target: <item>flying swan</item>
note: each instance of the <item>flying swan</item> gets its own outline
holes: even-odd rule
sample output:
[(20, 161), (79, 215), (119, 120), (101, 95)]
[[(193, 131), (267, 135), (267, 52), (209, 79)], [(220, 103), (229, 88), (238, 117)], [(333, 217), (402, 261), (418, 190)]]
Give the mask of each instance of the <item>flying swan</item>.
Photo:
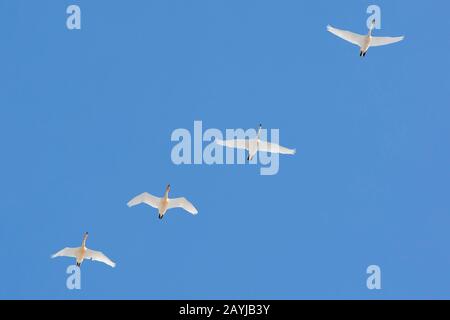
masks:
[(366, 54), (370, 47), (382, 46), (398, 42), (403, 40), (405, 36), (395, 37), (373, 37), (372, 34), (375, 25), (375, 21), (373, 19), (367, 35), (362, 35), (358, 34), (348, 31), (337, 29), (329, 25), (327, 26), (327, 30), (333, 34), (347, 41), (360, 47), (360, 56), (365, 57)]
[(154, 208), (158, 209), (159, 219), (162, 219), (168, 210), (174, 208), (181, 208), (194, 215), (198, 213), (197, 209), (184, 197), (180, 198), (176, 198), (170, 199), (168, 195), (170, 191), (170, 185), (167, 185), (165, 193), (163, 198), (159, 198), (152, 195), (146, 192), (142, 193), (131, 200), (127, 203), (128, 207), (132, 207), (144, 203)]
[(286, 148), (274, 143), (270, 143), (266, 141), (260, 140), (262, 125), (260, 124), (256, 138), (250, 139), (238, 139), (224, 140), (216, 139), (215, 142), (219, 145), (224, 146), (230, 148), (243, 149), (248, 151), (248, 155), (247, 160), (251, 161), (258, 152), (268, 152), (273, 153), (294, 155), (297, 151), (294, 149), (290, 149)]
[(86, 243), (88, 236), (88, 231), (84, 235), (81, 247), (75, 248), (71, 248), (67, 247), (63, 249), (55, 254), (51, 256), (51, 258), (62, 257), (68, 257), (75, 258), (77, 266), (80, 267), (84, 259), (102, 262), (114, 268), (117, 265), (113, 262), (101, 252), (92, 250), (86, 247)]

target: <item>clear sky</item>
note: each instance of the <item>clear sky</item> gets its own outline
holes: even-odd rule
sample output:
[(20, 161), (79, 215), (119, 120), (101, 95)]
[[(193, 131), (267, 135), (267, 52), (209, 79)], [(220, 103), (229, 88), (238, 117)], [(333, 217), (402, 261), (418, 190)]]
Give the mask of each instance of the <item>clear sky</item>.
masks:
[[(0, 216), (0, 298), (114, 299), (309, 298), (450, 298), (450, 118), (449, 1), (300, 1), (232, 0), (108, 1), (0, 0), (0, 146)], [(282, 156), (278, 175), (261, 177), (258, 166), (173, 165), (170, 156), (172, 131), (178, 128), (193, 130), (194, 120), (202, 120), (204, 128), (255, 128), (260, 122), (267, 128), (280, 128), (280, 144), (297, 149), (296, 156)], [(367, 7), (372, 3), (382, 7), (382, 27), (374, 35), (407, 36), (404, 42), (370, 50), (364, 60), (358, 56), (358, 48), (326, 32), (326, 24), (366, 34)], [(82, 265), (82, 291), (69, 291), (66, 287), (66, 268), (75, 262), (68, 258), (50, 259), (50, 255), (66, 246), (79, 246), (84, 232), (89, 231), (88, 247), (103, 251), (118, 264), (116, 268), (88, 261)], [(161, 196), (167, 183), (172, 185), (171, 196), (187, 196), (200, 211), (195, 217), (180, 210), (172, 211), (161, 221), (155, 209), (145, 206), (127, 208), (126, 203), (143, 190)], [(66, 7), (72, 3), (82, 7), (82, 30), (69, 31), (66, 27)], [(366, 289), (366, 268), (375, 263), (382, 271), (382, 290), (373, 291)]]

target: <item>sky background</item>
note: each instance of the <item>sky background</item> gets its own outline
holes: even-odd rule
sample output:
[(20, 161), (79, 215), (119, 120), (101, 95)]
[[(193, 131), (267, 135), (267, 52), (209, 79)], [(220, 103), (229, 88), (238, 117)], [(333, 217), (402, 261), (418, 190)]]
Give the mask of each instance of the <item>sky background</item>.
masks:
[[(106, 1), (0, 0), (0, 194), (0, 252), (0, 298), (75, 299), (309, 299), (450, 298), (450, 119), (449, 96), (450, 82), (449, 1), (298, 1), (234, 0)], [(295, 156), (281, 156), (278, 176), (260, 176), (258, 166), (174, 165), (170, 159), (172, 130), (179, 128), (193, 129), (194, 120), (202, 120), (204, 128), (254, 128), (261, 122), (265, 128), (279, 128), (281, 144), (298, 150)], [(407, 36), (402, 43), (369, 50), (365, 59), (359, 58), (358, 48), (326, 32), (326, 24), (366, 34), (366, 9), (372, 3), (382, 7), (382, 28), (374, 35)], [(88, 261), (82, 265), (82, 291), (68, 291), (66, 268), (75, 262), (68, 258), (50, 259), (50, 255), (67, 246), (80, 246), (84, 231), (89, 231), (88, 247), (102, 251), (118, 264), (116, 268)], [(194, 217), (180, 210), (173, 210), (160, 222), (156, 210), (146, 206), (128, 208), (125, 203), (144, 190), (161, 196), (167, 183), (172, 185), (171, 197), (187, 196), (200, 212)], [(69, 31), (66, 27), (66, 9), (72, 3), (82, 7), (82, 31)], [(366, 289), (366, 268), (373, 263), (382, 267), (382, 291)]]

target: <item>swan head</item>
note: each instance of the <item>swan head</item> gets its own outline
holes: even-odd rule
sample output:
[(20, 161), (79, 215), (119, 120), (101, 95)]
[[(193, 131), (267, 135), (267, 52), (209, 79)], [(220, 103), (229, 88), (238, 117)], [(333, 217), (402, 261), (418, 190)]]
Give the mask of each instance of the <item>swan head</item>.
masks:
[(170, 191), (171, 186), (169, 183), (166, 188), (167, 193), (169, 191)]

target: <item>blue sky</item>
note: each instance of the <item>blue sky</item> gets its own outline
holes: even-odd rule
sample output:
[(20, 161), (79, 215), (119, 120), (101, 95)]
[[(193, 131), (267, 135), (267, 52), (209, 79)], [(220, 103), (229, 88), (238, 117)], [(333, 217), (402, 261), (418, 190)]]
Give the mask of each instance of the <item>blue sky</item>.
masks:
[[(450, 298), (450, 196), (450, 134), (448, 34), (450, 4), (446, 1), (207, 1), (105, 1), (1, 0), (0, 5), (1, 70), (0, 119), (1, 162), (0, 243), (0, 298), (111, 299), (224, 299), (381, 298)], [(172, 130), (179, 128), (193, 129), (194, 120), (202, 120), (205, 128), (252, 128), (261, 123), (267, 128), (279, 128), (281, 144), (297, 149), (297, 155), (281, 157), (280, 172), (274, 176), (260, 176), (258, 166), (175, 166), (170, 159)], [(375, 35), (406, 36), (405, 41), (388, 47), (371, 49), (365, 59), (358, 58), (358, 49), (326, 32), (327, 24), (365, 34), (366, 9), (372, 3), (382, 7), (382, 28)], [(84, 231), (89, 231), (88, 247), (103, 251), (117, 263), (115, 270), (101, 263), (86, 262), (82, 268), (82, 291), (66, 290), (66, 268), (74, 262), (68, 258), (50, 259), (51, 254), (66, 246), (79, 246)], [(125, 203), (143, 190), (161, 196), (167, 183), (172, 183), (172, 196), (186, 196), (198, 207), (200, 214), (194, 217), (177, 209), (160, 222), (154, 209), (142, 206), (129, 209)], [(66, 7), (72, 3), (82, 7), (82, 31), (69, 31), (66, 27)], [(374, 263), (382, 267), (382, 291), (371, 291), (366, 288), (366, 267)]]

